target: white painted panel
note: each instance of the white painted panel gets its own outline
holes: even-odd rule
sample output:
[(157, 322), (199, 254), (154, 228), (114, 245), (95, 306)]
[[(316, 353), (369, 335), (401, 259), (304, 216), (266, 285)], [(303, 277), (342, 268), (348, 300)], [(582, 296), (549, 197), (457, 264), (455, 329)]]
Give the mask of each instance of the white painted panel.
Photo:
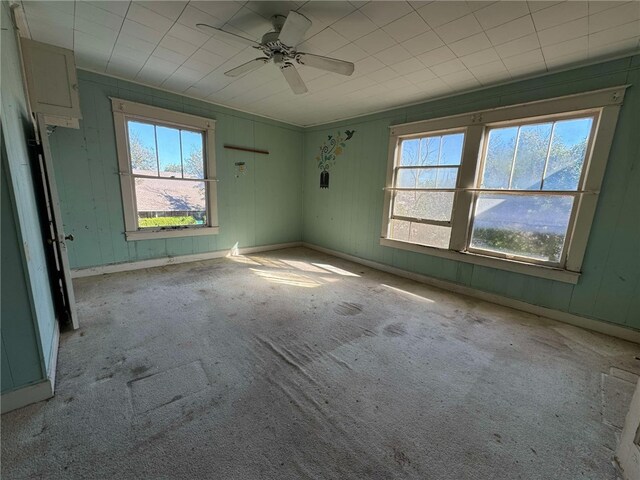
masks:
[(34, 112), (76, 118), (82, 118), (80, 108), (75, 64), (73, 51), (26, 39), (22, 39), (22, 44), (26, 73), (32, 108)]

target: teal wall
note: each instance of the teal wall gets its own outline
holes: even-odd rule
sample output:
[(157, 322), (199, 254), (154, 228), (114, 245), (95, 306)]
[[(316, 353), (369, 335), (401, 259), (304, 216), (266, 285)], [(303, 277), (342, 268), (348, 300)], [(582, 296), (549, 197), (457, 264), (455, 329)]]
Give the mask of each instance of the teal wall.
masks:
[(39, 217), (40, 206), (37, 199), (32, 167), (33, 159), (27, 147), (27, 140), (33, 136), (22, 80), (16, 32), (6, 2), (1, 2), (1, 8), (1, 71), (2, 171), (2, 268), (1, 289), (2, 299), (0, 332), (2, 340), (2, 392), (44, 379), (48, 371), (56, 325), (56, 321)]
[[(74, 242), (68, 242), (71, 268), (78, 268), (229, 249), (235, 245), (246, 247), (300, 241), (302, 237), (302, 166), (301, 157), (303, 132), (300, 128), (151, 88), (79, 70), (80, 100), (83, 118), (78, 129), (57, 128), (50, 138), (56, 180), (59, 192), (65, 233), (74, 235)], [(124, 234), (124, 222), (110, 96), (216, 119), (216, 153), (218, 185), (218, 209), (220, 233), (215, 235), (126, 242)], [(223, 149), (224, 143), (267, 150), (271, 153), (263, 155)], [(246, 173), (236, 178), (234, 163), (240, 161), (246, 162)]]
[[(304, 140), (304, 241), (366, 259), (534, 304), (595, 319), (640, 329), (640, 56), (636, 56), (478, 91), (336, 123), (306, 129)], [(623, 84), (630, 84), (620, 116), (579, 283), (573, 285), (382, 246), (379, 242), (382, 220), (383, 192), (386, 176), (389, 129), (391, 125), (559, 96)], [(319, 172), (315, 159), (319, 148), (328, 137), (346, 129), (357, 130), (330, 173), (330, 189), (319, 189)]]

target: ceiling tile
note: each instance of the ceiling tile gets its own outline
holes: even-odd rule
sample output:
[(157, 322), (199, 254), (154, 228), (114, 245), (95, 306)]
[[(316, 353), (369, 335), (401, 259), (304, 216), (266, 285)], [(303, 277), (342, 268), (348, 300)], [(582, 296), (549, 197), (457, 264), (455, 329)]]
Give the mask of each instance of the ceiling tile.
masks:
[(589, 49), (594, 49), (608, 45), (613, 43), (617, 43), (625, 40), (634, 39), (638, 39), (640, 36), (640, 20), (636, 20), (631, 22), (621, 25), (589, 35)]
[(473, 14), (471, 14), (453, 21), (438, 27), (434, 28), (436, 32), (444, 42), (448, 44), (467, 37), (482, 31), (482, 28)]
[(109, 43), (114, 43), (118, 37), (119, 29), (111, 29), (104, 26), (85, 19), (84, 18), (76, 17), (74, 30), (96, 37), (94, 38), (99, 38)]
[(261, 38), (262, 36), (273, 28), (271, 22), (267, 19), (251, 10), (246, 7), (242, 7), (231, 19), (227, 20), (227, 23), (243, 32), (251, 38)]
[(377, 29), (378, 28), (369, 18), (359, 11), (357, 10), (354, 12), (339, 20), (332, 25), (332, 29), (338, 32), (346, 38), (352, 41), (357, 39)]
[(587, 2), (581, 1), (567, 1), (545, 8), (534, 13), (532, 15), (536, 30), (542, 30), (583, 17), (587, 15)]
[(493, 62), (478, 65), (469, 67), (468, 68), (475, 77), (482, 82), (489, 80), (509, 78), (509, 74), (501, 59)]
[(419, 55), (417, 57), (425, 66), (430, 67), (449, 60), (457, 58), (456, 56), (448, 47), (444, 46)]
[(491, 47), (492, 45), (485, 33), (483, 32), (471, 36), (453, 43), (449, 44), (449, 48), (459, 57), (466, 55)]
[[(82, 3), (88, 3), (94, 6), (107, 11), (115, 14), (122, 17), (125, 17), (131, 1), (117, 0), (108, 0), (90, 1), (82, 0)], [(71, 2), (67, 2), (65, 3), (71, 4)]]
[(175, 38), (179, 39), (185, 42), (189, 43), (198, 47), (202, 46), (210, 37), (210, 36), (198, 30), (189, 27), (179, 23), (175, 23), (171, 28), (167, 34)]
[(181, 1), (165, 0), (161, 1), (149, 0), (144, 0), (134, 2), (167, 18), (172, 21), (176, 21), (184, 9), (188, 2), (189, 1)]
[(490, 48), (461, 57), (459, 58), (465, 65), (468, 68), (501, 60), (496, 50), (492, 47)]
[(415, 37), (431, 29), (429, 27), (424, 20), (415, 12), (411, 12), (411, 13), (400, 18), (382, 28), (397, 41), (402, 42)]
[(418, 9), (417, 11), (420, 15), (431, 28), (434, 28), (440, 26), (467, 15), (472, 12), (466, 1), (447, 1), (445, 2), (432, 2)]
[(430, 70), (440, 77), (463, 70), (466, 70), (466, 66), (462, 62), (461, 60), (456, 58), (430, 67)]
[(340, 1), (341, 2), (331, 1), (309, 1), (300, 8), (299, 12), (306, 16), (315, 23), (319, 23), (325, 26), (331, 25), (338, 20), (344, 17), (355, 10), (355, 7), (348, 2)]
[(112, 57), (109, 62), (105, 71), (109, 74), (122, 77), (134, 78), (137, 74), (141, 67), (140, 63), (131, 60), (123, 59), (117, 59)]
[(588, 17), (584, 17), (549, 29), (543, 30), (538, 32), (538, 37), (541, 45), (546, 46), (551, 45), (583, 36), (588, 34)]
[(140, 24), (129, 19), (125, 19), (121, 30), (121, 34), (125, 34), (142, 40), (156, 44), (158, 44), (166, 32), (162, 32), (141, 24)]
[[(231, 18), (242, 8), (243, 4), (242, 2), (226, 1), (190, 1), (189, 5), (214, 17), (224, 22), (228, 21)], [(156, 2), (160, 4), (165, 2)]]
[(127, 34), (121, 31), (117, 39), (116, 45), (122, 45), (134, 49), (138, 51), (143, 52), (150, 54), (154, 50), (157, 45), (155, 43), (149, 42), (144, 40)]
[(366, 58), (369, 54), (353, 43), (350, 43), (334, 51), (330, 52), (330, 56), (343, 60), (353, 62)]
[(480, 82), (475, 78), (471, 72), (465, 69), (460, 71), (439, 77), (441, 80), (453, 88), (457, 90), (462, 90), (480, 87)]
[(281, 15), (286, 17), (290, 11), (297, 10), (299, 6), (296, 2), (290, 1), (248, 1), (245, 6), (265, 18), (268, 19), (275, 15)]
[[(214, 53), (222, 57), (227, 58), (231, 57), (244, 49), (244, 48), (237, 44), (232, 45), (221, 40), (217, 38), (212, 37), (206, 42), (201, 47), (206, 50)], [(261, 56), (261, 52), (255, 49), (255, 56), (257, 57)]]
[(299, 45), (297, 50), (320, 55), (325, 55), (332, 51), (333, 51), (350, 43), (349, 41), (330, 27), (327, 28)]
[(368, 74), (367, 77), (376, 82), (380, 83), (399, 77), (400, 73), (390, 67), (385, 67)]
[(603, 1), (595, 0), (589, 0), (588, 5), (588, 9), (589, 15), (592, 15), (608, 9), (617, 7), (630, 2), (627, 0), (622, 1), (610, 0), (601, 0)]
[(114, 60), (130, 62), (136, 62), (140, 65), (138, 71), (144, 64), (150, 55), (151, 51), (139, 50), (129, 46), (121, 42), (121, 38), (119, 38), (112, 53), (111, 60)]
[(126, 18), (159, 32), (165, 33), (170, 29), (174, 22), (165, 17), (134, 2), (131, 4), (126, 16)]
[(379, 52), (396, 44), (394, 39), (381, 29), (379, 29), (355, 41), (354, 43), (365, 51), (370, 54), (374, 54)]
[(529, 0), (527, 2), (529, 10), (532, 13), (536, 12), (540, 10), (548, 8), (552, 6), (560, 3), (567, 0)]
[(184, 41), (180, 39), (176, 38), (169, 34), (167, 34), (162, 40), (159, 44), (160, 47), (166, 48), (170, 50), (183, 55), (190, 56), (198, 49), (198, 46), (192, 44)]
[(416, 57), (411, 57), (406, 60), (391, 65), (391, 68), (399, 74), (405, 76), (412, 73), (422, 70), (428, 70)]
[(534, 25), (530, 16), (525, 16), (497, 27), (487, 30), (486, 33), (493, 45), (499, 45), (536, 32), (535, 31)]
[(640, 19), (640, 1), (633, 1), (628, 3), (596, 14), (589, 17), (589, 33), (593, 33), (612, 28), (616, 26), (626, 24), (632, 21)]
[(124, 17), (115, 14), (87, 2), (77, 2), (75, 14), (76, 22), (80, 19), (83, 19), (107, 28), (117, 31), (120, 29), (124, 20)]
[(390, 66), (395, 64), (412, 58), (411, 54), (405, 49), (400, 45), (395, 45), (378, 53), (373, 55), (386, 65)]
[(189, 55), (182, 54), (161, 46), (158, 46), (153, 52), (153, 56), (154, 56), (172, 63), (179, 64), (179, 65), (186, 61)]
[(540, 45), (537, 33), (533, 33), (512, 41), (498, 45), (495, 48), (498, 54), (503, 58), (523, 53), (540, 48)]
[(484, 29), (492, 28), (529, 14), (529, 10), (525, 1), (501, 1), (474, 12), (474, 14), (477, 19)]
[(503, 59), (504, 65), (510, 70), (525, 66), (529, 64), (535, 64), (544, 63), (544, 58), (541, 49), (538, 49)]
[(404, 78), (415, 84), (420, 84), (430, 80), (436, 78), (436, 76), (428, 67), (423, 67), (423, 68), (414, 72), (404, 75)]
[(360, 8), (360, 11), (372, 20), (377, 26), (382, 27), (403, 16), (413, 11), (412, 7), (405, 1), (372, 1)]
[(375, 57), (371, 56), (366, 58), (355, 63), (355, 67), (354, 76), (366, 75), (370, 73), (385, 67), (385, 65)]
[(445, 45), (434, 31), (428, 31), (401, 43), (412, 55), (417, 55)]
[(613, 54), (619, 54), (622, 52), (636, 52), (640, 51), (640, 38), (632, 38), (600, 46), (592, 46), (590, 43), (589, 50), (589, 58), (594, 59), (605, 58)]
[(190, 61), (203, 63), (212, 67), (210, 70), (215, 68), (221, 65), (227, 61), (227, 58), (201, 48), (192, 55), (189, 59)]
[(572, 54), (582, 53), (583, 55), (587, 55), (588, 48), (587, 36), (582, 37), (548, 46), (543, 46), (542, 49), (545, 59), (546, 60), (552, 60), (559, 57), (563, 57)]
[(199, 32), (196, 26), (199, 23), (203, 23), (218, 28), (222, 27), (224, 25), (225, 21), (202, 11), (189, 4), (187, 5), (177, 21), (180, 24), (190, 28)]

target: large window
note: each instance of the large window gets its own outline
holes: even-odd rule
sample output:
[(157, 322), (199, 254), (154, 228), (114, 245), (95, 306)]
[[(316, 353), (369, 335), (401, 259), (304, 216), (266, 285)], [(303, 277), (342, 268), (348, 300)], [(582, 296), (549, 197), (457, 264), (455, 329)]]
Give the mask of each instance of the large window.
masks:
[(577, 281), (617, 116), (624, 93), (624, 87), (557, 99), (392, 127), (385, 216), (383, 220), (382, 244), (570, 282)]
[(118, 149), (127, 239), (131, 240), (217, 233), (215, 170), (212, 120), (125, 101), (113, 99), (113, 107)]

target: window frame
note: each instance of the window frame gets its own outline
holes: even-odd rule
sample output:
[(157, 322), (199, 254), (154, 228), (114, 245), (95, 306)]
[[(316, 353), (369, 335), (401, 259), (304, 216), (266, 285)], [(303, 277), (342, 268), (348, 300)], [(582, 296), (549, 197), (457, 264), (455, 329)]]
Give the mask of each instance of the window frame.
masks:
[[(380, 245), (402, 249), (465, 262), (574, 284), (578, 282), (588, 239), (619, 113), (628, 84), (589, 92), (415, 122), (390, 126), (387, 173)], [(571, 193), (575, 198), (559, 265), (519, 256), (470, 248), (471, 236), (476, 202), (481, 192), (503, 193), (511, 190), (481, 189), (488, 133), (491, 129), (515, 124), (520, 125), (580, 117), (593, 116), (594, 120), (587, 146), (584, 163), (577, 191)], [(450, 133), (464, 131), (463, 151), (455, 191), (451, 221), (451, 237), (448, 249), (427, 246), (388, 238), (393, 206), (395, 171), (399, 161), (401, 143), (403, 139)], [(557, 195), (556, 191), (542, 191), (541, 194)], [(533, 190), (523, 194), (534, 194), (539, 191)]]
[[(131, 241), (218, 234), (219, 232), (217, 205), (217, 189), (215, 143), (215, 120), (121, 99), (110, 97), (112, 103), (121, 189), (125, 227), (125, 239)], [(203, 160), (205, 193), (207, 211), (206, 215), (207, 221), (205, 225), (190, 225), (166, 227), (139, 227), (135, 188), (135, 179), (148, 177), (133, 174), (131, 166), (127, 122), (131, 120), (138, 121), (152, 125), (203, 133)], [(195, 178), (188, 181), (197, 181)]]

